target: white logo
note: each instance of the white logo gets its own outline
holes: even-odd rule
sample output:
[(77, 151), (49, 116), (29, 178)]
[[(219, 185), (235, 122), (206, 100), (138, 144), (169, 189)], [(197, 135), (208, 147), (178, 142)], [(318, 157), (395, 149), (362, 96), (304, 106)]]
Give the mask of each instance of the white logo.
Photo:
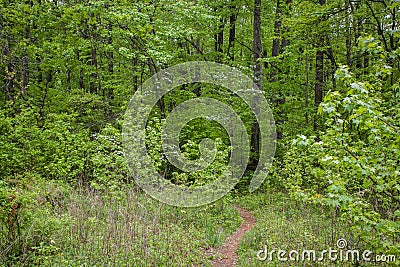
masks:
[(257, 119), (260, 131), (260, 151), (259, 162), (249, 187), (250, 192), (256, 190), (262, 183), (272, 163), (275, 151), (275, 124), (266, 99), (250, 78), (234, 68), (213, 62), (187, 62), (162, 70), (146, 81), (142, 85), (131, 100), (125, 114), (123, 129), (123, 145), (128, 165), (138, 185), (147, 193), (159, 201), (175, 206), (192, 207), (207, 204), (217, 200), (229, 192), (241, 178), (246, 168), (250, 150), (249, 137), (243, 123), (231, 107), (215, 99), (201, 97), (186, 101), (176, 107), (168, 116), (162, 131), (162, 137), (164, 153), (170, 163), (186, 172), (194, 172), (205, 168), (212, 163), (215, 157), (215, 145), (212, 139), (203, 139), (199, 144), (201, 156), (199, 160), (194, 161), (186, 159), (180, 152), (179, 141), (179, 134), (185, 124), (196, 118), (203, 117), (211, 118), (223, 126), (229, 136), (231, 145), (231, 154), (228, 169), (213, 182), (203, 186), (195, 187), (185, 187), (176, 185), (165, 179), (157, 173), (147, 152), (145, 143), (146, 135), (145, 129), (148, 117), (152, 109), (165, 94), (178, 86), (197, 82), (213, 84), (229, 89), (244, 101), (251, 109)]

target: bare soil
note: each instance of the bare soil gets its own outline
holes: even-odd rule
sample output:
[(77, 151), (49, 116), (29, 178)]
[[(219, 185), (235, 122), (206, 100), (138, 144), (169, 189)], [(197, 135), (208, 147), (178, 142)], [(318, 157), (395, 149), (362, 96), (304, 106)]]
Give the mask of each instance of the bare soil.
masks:
[(236, 266), (238, 261), (238, 256), (236, 251), (237, 251), (239, 244), (243, 237), (245, 233), (251, 230), (255, 226), (256, 222), (255, 218), (249, 211), (238, 206), (234, 207), (239, 211), (241, 218), (242, 216), (243, 221), (239, 228), (230, 236), (226, 240), (221, 246), (214, 251), (208, 251), (208, 255), (213, 255), (216, 257), (211, 261), (211, 265), (215, 267), (227, 267)]

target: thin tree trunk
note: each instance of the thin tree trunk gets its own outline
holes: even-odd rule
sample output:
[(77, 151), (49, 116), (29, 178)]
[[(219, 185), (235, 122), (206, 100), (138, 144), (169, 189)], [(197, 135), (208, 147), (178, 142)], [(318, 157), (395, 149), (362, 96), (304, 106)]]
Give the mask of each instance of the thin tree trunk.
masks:
[[(161, 118), (164, 119), (165, 117), (165, 107), (164, 96), (162, 96), (157, 102), (158, 107), (161, 115)], [(148, 60), (148, 65), (150, 72), (150, 73), (152, 77), (156, 74), (157, 70), (156, 71), (155, 65), (152, 59), (150, 57)], [(154, 80), (153, 80), (154, 82), (156, 81)]]
[[(289, 43), (289, 40), (287, 38), (283, 37), (282, 38), (281, 53), (283, 53), (286, 47)], [(285, 11), (286, 9), (285, 15), (287, 15), (287, 10), (290, 3), (292, 3), (292, 0), (286, 0), (286, 4)], [(285, 30), (286, 33), (287, 31), (288, 33), (289, 29), (286, 25)]]
[[(195, 83), (194, 86), (194, 92), (198, 98), (199, 97), (201, 96), (201, 85), (199, 83)], [(201, 38), (197, 38), (196, 43), (196, 54), (201, 54), (200, 39)], [(197, 81), (199, 80), (200, 74), (199, 70), (200, 69), (196, 68), (195, 79)], [(170, 101), (170, 105), (169, 107), (171, 111), (173, 106), (173, 103), (174, 102)]]
[(351, 9), (350, 11), (350, 14), (347, 14), (346, 19), (346, 63), (349, 68), (353, 67), (352, 66), (351, 53), (352, 43), (351, 34), (352, 36), (351, 30), (349, 18), (351, 13)]
[[(276, 13), (274, 25), (274, 36), (272, 48), (272, 57), (277, 57), (279, 54), (280, 48), (280, 44), (281, 24), (281, 20), (282, 12), (281, 7), (280, 0), (277, 0)], [(271, 80), (275, 80), (275, 76), (276, 74), (275, 69), (272, 75)]]
[(14, 89), (13, 91), (15, 76), (14, 70), (14, 66), (11, 62), (11, 58), (10, 61), (8, 64), (7, 70), (8, 72), (8, 76), (9, 76), (6, 82), (6, 84), (5, 86), (8, 100), (13, 100), (14, 98)]
[(237, 19), (235, 1), (233, 0), (231, 2), (231, 14), (229, 20), (230, 27), (229, 32), (228, 47), (227, 54), (230, 60), (233, 61), (234, 61), (235, 52), (234, 49), (234, 45), (236, 37), (236, 21)]
[(29, 58), (26, 52), (22, 59), (22, 76), (21, 89), (21, 93), (23, 100), (27, 94), (27, 87), (29, 80)]
[(369, 55), (366, 51), (366, 53), (364, 53), (364, 73), (365, 75), (369, 74), (368, 67), (369, 69)]
[(330, 44), (328, 40), (329, 45), (330, 45), (328, 49), (327, 47), (327, 54), (329, 59), (331, 63), (331, 69), (330, 71), (332, 83), (334, 89), (336, 89), (336, 84), (335, 73), (337, 69), (337, 65), (336, 61), (334, 57), (332, 46)]
[[(262, 53), (261, 30), (261, 0), (254, 0), (254, 28), (253, 33), (254, 41), (253, 45), (254, 73), (254, 81), (260, 90), (262, 90), (262, 65), (259, 59), (261, 58)], [(259, 126), (257, 122), (254, 122), (252, 126), (252, 130), (251, 145), (255, 154), (258, 155), (259, 153)], [(256, 166), (256, 160), (254, 159), (251, 165)], [(257, 102), (257, 99), (254, 101)]]
[[(355, 19), (356, 23), (354, 23), (353, 27), (354, 31), (355, 43), (356, 45), (361, 35), (362, 27), (362, 19), (361, 17), (357, 17), (359, 18)], [(359, 77), (362, 71), (362, 57), (361, 52), (357, 51), (355, 57), (356, 77)], [(359, 9), (359, 5), (360, 4), (356, 3), (355, 8), (355, 10)]]
[[(324, 47), (325, 38), (323, 34), (321, 32), (319, 40), (319, 47), (316, 53), (316, 62), (315, 79), (314, 100), (314, 104), (316, 108), (317, 109), (320, 104), (321, 103), (323, 98), (324, 78), (324, 52), (322, 49), (323, 45)], [(315, 113), (314, 120), (314, 131), (316, 132), (318, 130), (318, 126), (317, 117)], [(325, 0), (319, 0), (319, 3), (321, 6), (325, 4)]]
[[(27, 87), (29, 80), (29, 58), (27, 53), (25, 49), (24, 54), (24, 55), (22, 59), (22, 72), (21, 91), (21, 95), (23, 99), (24, 99), (27, 94)], [(28, 25), (26, 25), (24, 34), (24, 38), (25, 38), (27, 42), (30, 42), (31, 36), (31, 28), (28, 20)], [(33, 4), (32, 2), (28, 0), (26, 3), (28, 6), (29, 4), (32, 9)]]
[(51, 81), (52, 83), (52, 72), (53, 71), (49, 70), (46, 76), (46, 83), (43, 89), (43, 94), (41, 99), (39, 108), (40, 108), (39, 112), (41, 120), (41, 124), (43, 127), (45, 120), (45, 107), (47, 95), (48, 89), (50, 86)]
[[(103, 101), (105, 101), (106, 102), (104, 106), (104, 114), (106, 118), (112, 119), (114, 116), (112, 108), (112, 102), (114, 98), (114, 91), (112, 86), (108, 86), (107, 91), (103, 86)], [(112, 80), (114, 77), (114, 54), (112, 49), (106, 53), (108, 62), (107, 71), (108, 69), (108, 75)], [(110, 22), (107, 26), (108, 30), (107, 44), (108, 44), (111, 48), (113, 43), (112, 34), (113, 26)], [(101, 87), (101, 80), (103, 79), (99, 79), (100, 85)], [(107, 9), (109, 7), (107, 3), (106, 5)]]
[(138, 66), (137, 68), (138, 62), (138, 56), (136, 56), (133, 60), (132, 65), (133, 63), (133, 69), (132, 67), (133, 73), (133, 93), (135, 93), (138, 89)]
[(71, 89), (71, 71), (72, 70), (68, 69), (66, 71), (66, 78), (67, 92), (69, 93)]
[(256, 85), (260, 88), (258, 89), (262, 89), (262, 65), (259, 60), (261, 58), (262, 52), (261, 31), (261, 20), (260, 15), (261, 0), (255, 0), (254, 3), (254, 27), (253, 38), (254, 36), (253, 49), (254, 69), (254, 78)]
[[(272, 47), (272, 57), (274, 58), (278, 57), (281, 51), (281, 40), (280, 40), (282, 24), (282, 13), (281, 4), (280, 0), (277, 0), (274, 27), (274, 37)], [(274, 91), (273, 100), (274, 104), (276, 108), (278, 117), (277, 118), (277, 125), (283, 125), (284, 121), (284, 115), (283, 110), (280, 106), (285, 103), (285, 99), (282, 92), (280, 88), (276, 94)], [(271, 63), (272, 71), (270, 75), (270, 79), (271, 83), (276, 82), (277, 70), (277, 62)], [(283, 134), (279, 127), (277, 127), (277, 139), (282, 139)], [(283, 44), (283, 39), (282, 42)]]
[[(114, 57), (113, 50), (112, 50), (108, 52), (108, 71), (111, 76), (112, 77), (113, 77), (114, 71)], [(108, 43), (111, 48), (113, 41), (111, 35), (113, 28), (114, 27), (110, 24), (108, 27), (109, 32), (110, 36), (108, 38)], [(114, 98), (114, 94), (113, 87), (109, 87), (111, 88), (108, 88), (108, 98), (109, 100), (113, 100)]]
[(95, 83), (98, 77), (98, 73), (97, 71), (98, 67), (97, 60), (97, 51), (96, 47), (93, 47), (92, 50), (91, 55), (92, 53), (92, 60), (91, 64), (95, 69), (95, 71), (91, 74), (90, 89), (90, 93), (97, 93), (98, 89)]
[[(84, 69), (80, 68), (79, 73), (79, 87), (80, 89), (84, 89), (84, 79), (83, 70)], [(80, 55), (80, 51), (77, 52), (77, 57), (78, 61), (82, 61)]]
[(308, 34), (307, 36), (306, 49), (305, 54), (306, 52), (306, 74), (305, 91), (305, 106), (306, 110), (305, 117), (306, 123), (308, 126), (309, 122), (308, 110), (309, 104), (309, 63), (308, 46)]
[(43, 82), (43, 77), (42, 70), (40, 66), (41, 59), (40, 58), (37, 54), (36, 56), (36, 60), (37, 70), (38, 75), (37, 76), (37, 81), (39, 85)]
[[(281, 37), (282, 33), (282, 19), (283, 13), (282, 9), (281, 2), (280, 0), (277, 0), (275, 19), (274, 28), (274, 36), (272, 50), (272, 56), (275, 57), (284, 52), (284, 50), (290, 41), (284, 37)], [(293, 1), (291, 0), (286, 0), (286, 8)], [(290, 28), (286, 27), (285, 26), (285, 31), (288, 32)], [(281, 44), (280, 43), (280, 39), (282, 39)], [(272, 79), (274, 79), (273, 76)]]
[(221, 18), (220, 20), (219, 31), (217, 37), (218, 35), (217, 48), (217, 52), (218, 52), (222, 53), (223, 51), (224, 32), (225, 22), (226, 22), (225, 18)]
[(197, 38), (196, 41), (196, 54), (201, 54), (202, 53), (201, 50), (201, 42), (200, 38)]
[[(316, 108), (319, 108), (318, 107), (322, 101), (323, 97), (324, 77), (323, 73), (324, 71), (324, 52), (319, 49), (316, 54), (316, 66), (315, 75), (316, 79), (315, 86), (315, 94), (314, 103)], [(318, 127), (317, 118), (315, 118), (314, 123), (314, 131), (318, 131)], [(323, 44), (324, 40), (324, 37), (320, 37), (320, 44)]]

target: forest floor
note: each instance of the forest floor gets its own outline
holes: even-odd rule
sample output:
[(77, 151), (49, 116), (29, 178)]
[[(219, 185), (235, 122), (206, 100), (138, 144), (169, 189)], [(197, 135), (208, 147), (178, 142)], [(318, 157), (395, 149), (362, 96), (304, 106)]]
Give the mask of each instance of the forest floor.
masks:
[[(90, 266), (210, 266), (219, 267), (244, 266), (248, 267), (271, 266), (293, 266), (275, 259), (260, 260), (257, 253), (268, 245), (269, 249), (290, 251), (294, 249), (313, 249), (319, 251), (336, 246), (337, 239), (344, 238), (356, 247), (355, 239), (348, 233), (349, 226), (337, 219), (331, 209), (294, 200), (285, 194), (277, 192), (264, 192), (221, 199), (209, 205), (199, 208), (183, 208), (166, 205), (155, 200), (136, 188), (128, 187), (109, 193), (87, 188), (65, 189), (63, 185), (43, 183), (50, 202), (44, 205), (37, 202), (43, 198), (40, 187), (25, 189), (31, 192), (40, 192), (24, 200), (18, 219), (21, 232), (14, 233), (0, 224), (0, 267), (13, 266), (84, 266), (90, 262)], [(338, 266), (352, 266), (352, 263), (340, 262)], [(328, 262), (324, 262), (325, 266), (335, 266)], [(9, 239), (10, 233), (18, 239)]]
[(222, 245), (216, 249), (207, 251), (207, 254), (212, 255), (215, 257), (211, 262), (212, 266), (217, 267), (236, 266), (238, 262), (238, 257), (237, 250), (242, 239), (245, 233), (251, 230), (255, 226), (256, 222), (255, 217), (247, 210), (239, 206), (235, 206), (239, 213), (243, 221), (238, 229), (228, 237)]

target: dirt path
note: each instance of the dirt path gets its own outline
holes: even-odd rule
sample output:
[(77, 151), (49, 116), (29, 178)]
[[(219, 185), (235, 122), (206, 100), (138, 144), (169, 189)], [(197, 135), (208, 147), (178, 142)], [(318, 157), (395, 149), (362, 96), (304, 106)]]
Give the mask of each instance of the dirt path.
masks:
[(245, 233), (251, 230), (255, 225), (256, 221), (253, 215), (249, 211), (238, 206), (234, 207), (239, 211), (241, 218), (242, 216), (243, 221), (239, 228), (230, 236), (226, 240), (213, 254), (217, 257), (211, 261), (212, 266), (217, 267), (227, 267), (236, 266), (238, 261), (238, 256), (236, 251), (237, 251), (239, 244)]

